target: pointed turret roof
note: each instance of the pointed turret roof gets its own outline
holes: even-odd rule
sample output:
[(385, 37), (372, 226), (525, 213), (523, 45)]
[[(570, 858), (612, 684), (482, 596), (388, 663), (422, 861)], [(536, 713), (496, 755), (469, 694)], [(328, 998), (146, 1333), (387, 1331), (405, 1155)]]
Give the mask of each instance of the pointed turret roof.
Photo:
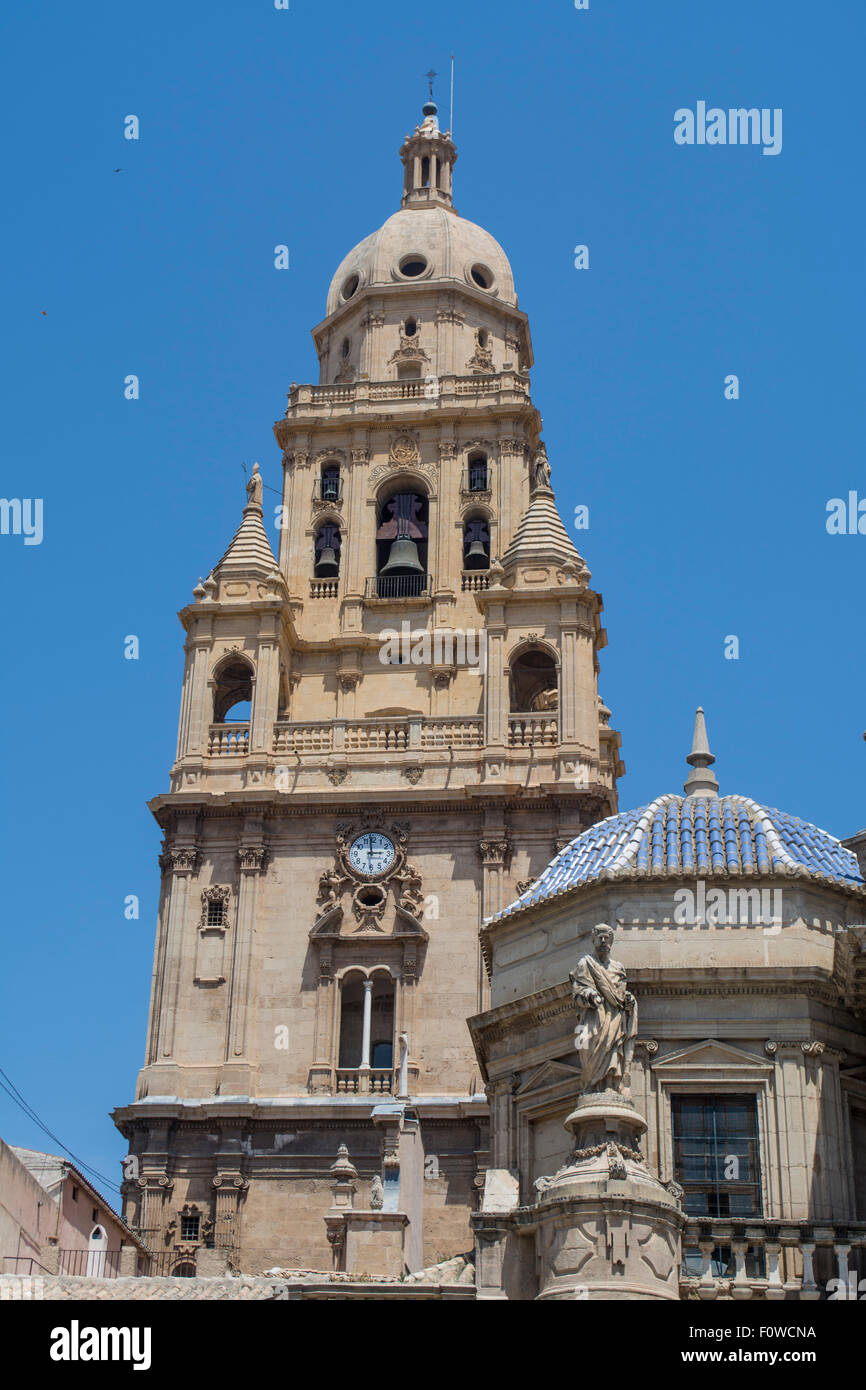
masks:
[(718, 796), (718, 781), (715, 775), (710, 769), (715, 760), (710, 750), (703, 708), (699, 707), (696, 712), (691, 753), (685, 759), (692, 769), (684, 785), (684, 791), (687, 796)]
[(252, 476), (247, 486), (248, 502), (244, 509), (241, 523), (227, 550), (215, 568), (214, 575), (218, 578), (234, 571), (248, 573), (252, 571), (268, 576), (277, 568), (277, 562), (267, 536), (263, 521), (262, 492), (262, 481), (257, 462), (253, 467)]
[(554, 493), (549, 486), (538, 486), (532, 492), (529, 504), (501, 561), (506, 573), (514, 572), (518, 566), (533, 566), (546, 563), (575, 565), (588, 578), (585, 563), (567, 533), (556, 506)]

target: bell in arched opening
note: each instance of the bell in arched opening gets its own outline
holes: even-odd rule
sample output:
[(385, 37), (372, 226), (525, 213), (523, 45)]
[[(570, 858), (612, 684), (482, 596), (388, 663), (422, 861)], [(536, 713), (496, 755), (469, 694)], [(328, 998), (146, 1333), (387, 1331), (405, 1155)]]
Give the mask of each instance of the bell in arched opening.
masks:
[(418, 547), (418, 541), (427, 538), (427, 526), (419, 517), (423, 509), (423, 499), (415, 494), (397, 494), (386, 506), (385, 510), (390, 512), (388, 519), (382, 522), (377, 532), (377, 542), (391, 541), (386, 561), (378, 573), (383, 576), (408, 575), (420, 575), (425, 572)]
[(337, 577), (339, 573), (340, 552), (341, 544), (339, 528), (333, 525), (327, 524), (321, 528), (318, 534), (315, 547), (316, 555), (314, 573), (317, 578), (330, 578)]
[(468, 522), (464, 530), (464, 568), (468, 570), (489, 569), (489, 532), (483, 520), (479, 519), (474, 519)]

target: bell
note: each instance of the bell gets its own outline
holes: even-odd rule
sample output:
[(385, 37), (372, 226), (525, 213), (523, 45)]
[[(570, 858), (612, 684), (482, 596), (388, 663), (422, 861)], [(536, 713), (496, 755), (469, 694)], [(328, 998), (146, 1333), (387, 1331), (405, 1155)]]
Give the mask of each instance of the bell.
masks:
[(483, 542), (479, 539), (475, 539), (471, 543), (464, 559), (464, 569), (486, 569), (489, 565), (488, 557)]
[(334, 547), (327, 546), (322, 549), (315, 565), (315, 575), (322, 578), (335, 577), (339, 574), (339, 562)]
[(381, 575), (390, 574), (416, 573), (420, 574), (424, 572), (419, 557), (416, 542), (406, 537), (398, 537), (392, 544), (387, 562), (381, 571)]

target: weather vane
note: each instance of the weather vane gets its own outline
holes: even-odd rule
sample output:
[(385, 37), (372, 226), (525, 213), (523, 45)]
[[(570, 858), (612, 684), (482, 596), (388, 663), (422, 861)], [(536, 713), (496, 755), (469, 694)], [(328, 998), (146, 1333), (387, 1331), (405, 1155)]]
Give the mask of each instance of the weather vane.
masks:
[(430, 98), (433, 99), (433, 81), (438, 76), (437, 72), (431, 69), (426, 75), (429, 85)]

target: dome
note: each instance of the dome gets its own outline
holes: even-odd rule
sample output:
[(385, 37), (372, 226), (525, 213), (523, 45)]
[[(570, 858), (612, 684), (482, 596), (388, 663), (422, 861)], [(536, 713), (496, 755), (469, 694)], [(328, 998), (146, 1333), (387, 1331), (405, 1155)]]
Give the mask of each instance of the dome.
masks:
[(794, 876), (832, 887), (866, 892), (856, 855), (826, 831), (785, 812), (763, 806), (744, 796), (686, 796), (668, 793), (641, 808), (611, 816), (578, 835), (551, 862), (534, 885), (490, 921), (498, 921), (580, 887), (603, 880), (632, 881), (668, 877), (728, 878)]
[(512, 271), (504, 251), (488, 232), (445, 206), (405, 207), (393, 214), (380, 228), (358, 244), (341, 262), (329, 289), (326, 312), (329, 316), (355, 296), (359, 290), (383, 285), (457, 281), (512, 307), (517, 307)]

